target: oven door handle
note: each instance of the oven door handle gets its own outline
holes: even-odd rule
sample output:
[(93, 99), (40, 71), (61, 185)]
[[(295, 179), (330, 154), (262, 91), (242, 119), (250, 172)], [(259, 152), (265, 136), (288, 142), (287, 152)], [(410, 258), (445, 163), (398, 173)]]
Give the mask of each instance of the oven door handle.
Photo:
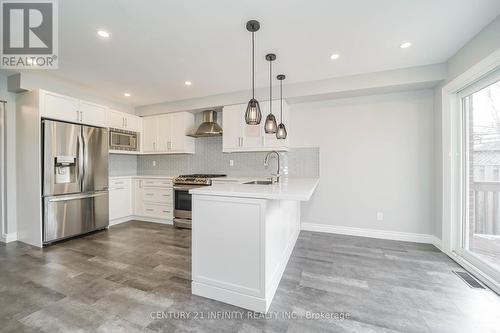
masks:
[(202, 187), (204, 186), (194, 185), (174, 185), (173, 188), (174, 190), (183, 191), (189, 191), (191, 189)]

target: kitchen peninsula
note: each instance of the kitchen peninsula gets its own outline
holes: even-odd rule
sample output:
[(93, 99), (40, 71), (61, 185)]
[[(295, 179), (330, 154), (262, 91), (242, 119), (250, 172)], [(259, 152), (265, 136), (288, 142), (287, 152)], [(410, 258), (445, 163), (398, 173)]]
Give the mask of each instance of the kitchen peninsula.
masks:
[(267, 312), (274, 296), (300, 231), (300, 201), (309, 201), (319, 182), (319, 178), (283, 178), (280, 183), (272, 184), (254, 183), (220, 184), (191, 190), (193, 206), (192, 239), (192, 293), (201, 296), (213, 299), (258, 312)]

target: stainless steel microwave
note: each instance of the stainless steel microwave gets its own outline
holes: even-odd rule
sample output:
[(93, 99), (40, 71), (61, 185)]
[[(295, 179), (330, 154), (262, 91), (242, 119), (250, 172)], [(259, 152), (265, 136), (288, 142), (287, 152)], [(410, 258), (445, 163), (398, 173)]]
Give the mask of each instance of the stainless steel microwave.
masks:
[(110, 128), (109, 133), (109, 150), (139, 151), (139, 133), (135, 132), (117, 129)]

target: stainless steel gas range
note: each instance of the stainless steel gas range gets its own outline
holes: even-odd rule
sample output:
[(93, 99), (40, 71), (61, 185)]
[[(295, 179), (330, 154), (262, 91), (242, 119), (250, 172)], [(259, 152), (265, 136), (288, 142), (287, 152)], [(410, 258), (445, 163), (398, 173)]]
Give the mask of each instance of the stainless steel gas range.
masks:
[(212, 178), (224, 177), (227, 175), (221, 174), (191, 174), (187, 175), (181, 175), (173, 179), (174, 189), (174, 218), (173, 223), (175, 227), (191, 229), (192, 205), (191, 194), (189, 194), (189, 190), (194, 188), (212, 185)]

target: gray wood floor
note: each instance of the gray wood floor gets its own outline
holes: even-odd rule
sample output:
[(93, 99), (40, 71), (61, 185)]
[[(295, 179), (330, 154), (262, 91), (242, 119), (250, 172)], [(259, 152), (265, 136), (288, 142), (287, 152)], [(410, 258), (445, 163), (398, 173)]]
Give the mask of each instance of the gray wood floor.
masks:
[[(33, 248), (18, 242), (0, 246), (0, 332), (261, 332), (500, 332), (500, 297), (489, 290), (472, 290), (450, 271), (459, 267), (445, 255), (429, 245), (307, 232), (302, 232), (293, 253), (270, 310), (276, 318), (260, 319), (250, 318), (245, 310), (190, 294), (190, 231), (175, 229), (169, 226), (133, 221), (83, 238), (67, 241), (42, 250)], [(282, 316), (290, 311), (304, 317), (308, 314), (349, 313), (351, 318), (345, 320), (327, 319), (311, 320), (300, 318), (286, 320)], [(210, 311), (226, 311), (237, 315), (234, 319), (200, 319), (201, 314), (218, 314)], [(190, 311), (189, 318), (173, 319), (167, 316)], [(158, 312), (164, 317), (159, 319), (151, 317)]]

